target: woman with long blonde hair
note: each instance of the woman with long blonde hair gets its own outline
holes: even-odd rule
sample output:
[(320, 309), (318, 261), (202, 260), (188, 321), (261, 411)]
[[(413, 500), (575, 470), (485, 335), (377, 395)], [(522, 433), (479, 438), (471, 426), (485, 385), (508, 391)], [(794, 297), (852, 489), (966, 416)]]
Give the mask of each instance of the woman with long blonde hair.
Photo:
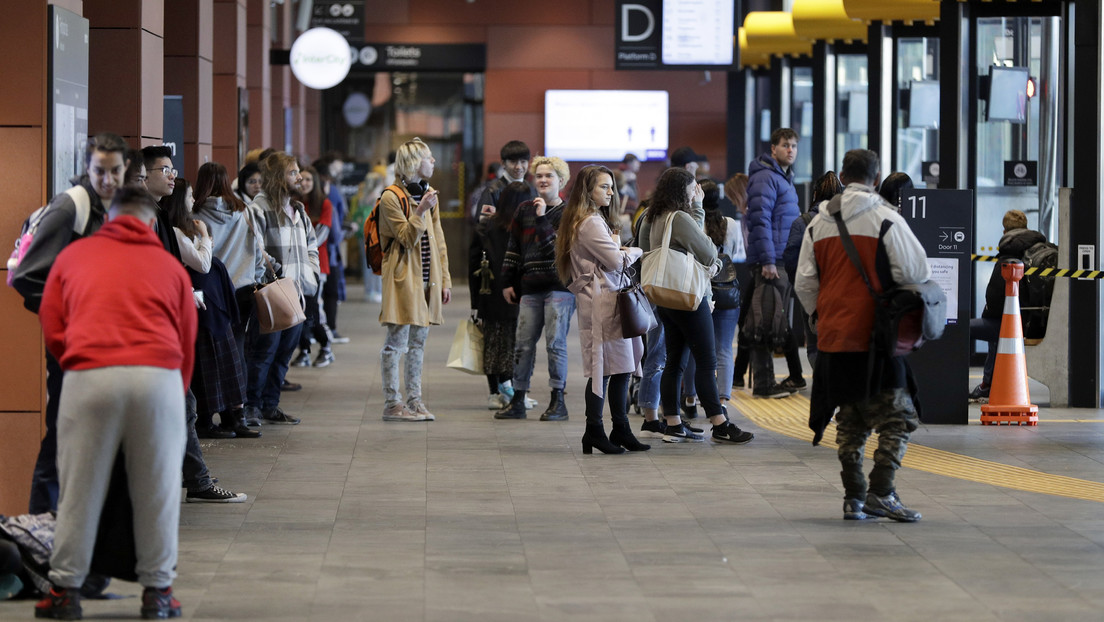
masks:
[[(623, 338), (617, 320), (615, 292), (627, 284), (626, 269), (642, 255), (640, 248), (621, 248), (619, 233), (609, 225), (610, 219), (618, 217), (620, 202), (610, 169), (592, 165), (583, 168), (578, 174), (558, 229), (556, 241), (556, 266), (559, 277), (576, 297), (585, 374), (588, 379), (586, 387), (586, 430), (582, 439), (583, 454), (591, 454), (594, 447), (608, 454), (648, 450), (650, 446), (639, 442), (632, 434), (627, 417), (629, 380), (633, 373), (639, 375), (643, 346), (641, 337)], [(608, 387), (612, 426), (609, 438), (605, 433), (601, 417)]]

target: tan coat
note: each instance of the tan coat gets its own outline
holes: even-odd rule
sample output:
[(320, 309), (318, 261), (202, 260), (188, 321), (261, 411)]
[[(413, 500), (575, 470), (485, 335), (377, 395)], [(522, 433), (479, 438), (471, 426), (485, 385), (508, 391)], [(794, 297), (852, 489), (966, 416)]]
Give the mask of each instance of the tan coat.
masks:
[[(443, 323), (442, 306), (442, 290), (452, 288), (448, 265), (447, 249), (437, 207), (421, 216), (416, 215), (416, 204), (405, 189), (401, 189), (409, 203), (410, 215), (404, 215), (399, 199), (390, 188), (383, 193), (380, 204), (379, 233), (384, 253), (381, 272), (382, 286), (382, 299), (380, 322), (386, 324), (426, 326)], [(423, 286), (421, 254), (421, 236), (428, 231), (430, 247), (430, 277), (428, 290)]]

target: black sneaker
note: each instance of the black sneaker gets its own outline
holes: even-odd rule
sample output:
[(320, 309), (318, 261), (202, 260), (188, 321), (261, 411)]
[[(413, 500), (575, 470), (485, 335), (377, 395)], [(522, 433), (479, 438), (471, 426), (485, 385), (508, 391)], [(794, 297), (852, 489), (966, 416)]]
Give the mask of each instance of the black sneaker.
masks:
[(845, 499), (843, 508), (844, 516), (844, 520), (867, 520), (875, 517), (864, 512), (864, 502), (859, 499)]
[(872, 493), (868, 493), (864, 506), (865, 513), (870, 515), (884, 517), (900, 522), (915, 522), (921, 519), (921, 514), (903, 506), (896, 492), (892, 492), (885, 496), (878, 496)]
[(210, 503), (241, 503), (247, 501), (247, 495), (243, 493), (235, 493), (217, 486), (213, 486), (207, 490), (196, 492), (188, 492), (185, 499), (189, 503), (201, 502)]
[(664, 419), (660, 418), (653, 421), (645, 420), (640, 429), (642, 433), (648, 433), (654, 438), (662, 438), (666, 430), (666, 423)]
[(282, 384), (280, 388), (281, 391), (293, 392), (302, 390), (302, 384), (290, 382), (286, 380)]
[(704, 437), (700, 434), (694, 432), (682, 423), (676, 426), (667, 425), (662, 441), (669, 443), (690, 442), (704, 442)]
[(757, 388), (753, 390), (752, 394), (754, 398), (761, 398), (776, 399), (788, 397), (792, 394), (789, 390), (782, 388), (780, 384), (773, 384), (765, 389), (761, 389)]
[(309, 367), (311, 364), (310, 356), (309, 352), (305, 351), (301, 351), (299, 355), (295, 358), (293, 360), (290, 365), (294, 367)]
[(730, 421), (726, 421), (725, 423), (719, 426), (714, 426), (712, 430), (712, 437), (715, 442), (723, 442), (735, 444), (745, 444), (751, 441), (754, 437), (753, 433), (743, 431)]
[(300, 418), (293, 417), (284, 412), (278, 406), (274, 409), (269, 411), (262, 411), (262, 418), (265, 424), (275, 424), (296, 425), (302, 422)]
[(35, 618), (65, 620), (82, 620), (82, 612), (79, 589), (75, 588), (62, 588), (52, 587), (45, 597), (35, 605)]
[(334, 362), (334, 357), (331, 350), (327, 348), (323, 348), (314, 362), (312, 366), (319, 368), (327, 367)]
[(744, 390), (745, 386), (744, 376), (734, 377), (732, 385), (732, 390)]
[(790, 376), (782, 381), (778, 386), (792, 393), (795, 393), (806, 388), (807, 384), (804, 378), (799, 376)]
[(697, 409), (698, 401), (696, 397), (684, 398), (680, 408), (683, 413), (682, 418), (685, 420), (694, 420), (697, 416)]
[(181, 604), (173, 595), (171, 586), (163, 588), (145, 587), (142, 597), (141, 615), (142, 619), (163, 619), (181, 617)]
[(969, 393), (969, 402), (988, 403), (990, 391), (990, 386), (986, 386), (979, 384)]
[(196, 434), (198, 438), (205, 439), (231, 439), (236, 437), (235, 430), (226, 428), (219, 426), (213, 425), (208, 427), (196, 426)]

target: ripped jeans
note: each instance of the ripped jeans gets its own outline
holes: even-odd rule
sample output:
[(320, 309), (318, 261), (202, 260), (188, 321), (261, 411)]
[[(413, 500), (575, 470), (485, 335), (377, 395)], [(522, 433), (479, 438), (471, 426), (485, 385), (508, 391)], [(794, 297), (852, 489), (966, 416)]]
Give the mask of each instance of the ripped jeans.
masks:
[(429, 326), (385, 324), (387, 332), (381, 355), (381, 382), (385, 400), (385, 407), (391, 407), (403, 401), (399, 386), (400, 358), (405, 354), (404, 377), (408, 405), (422, 400), (422, 380), (424, 348)]
[(525, 294), (520, 298), (515, 347), (515, 359), (513, 379), (513, 387), (518, 390), (529, 390), (531, 377), (535, 366), (536, 344), (543, 330), (547, 328), (545, 339), (548, 361), (549, 385), (552, 389), (565, 389), (568, 365), (567, 338), (576, 304), (574, 295), (569, 292), (555, 290), (540, 294)]

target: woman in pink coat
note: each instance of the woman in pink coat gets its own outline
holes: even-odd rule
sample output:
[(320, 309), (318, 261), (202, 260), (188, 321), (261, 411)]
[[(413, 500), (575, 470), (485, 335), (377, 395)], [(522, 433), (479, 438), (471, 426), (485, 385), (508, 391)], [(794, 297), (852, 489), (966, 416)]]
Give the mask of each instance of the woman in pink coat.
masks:
[[(632, 373), (639, 375), (643, 346), (640, 337), (622, 338), (616, 307), (617, 290), (628, 284), (625, 269), (642, 255), (640, 248), (621, 248), (619, 236), (611, 229), (610, 221), (617, 222), (619, 201), (611, 170), (603, 166), (586, 166), (578, 174), (559, 226), (556, 241), (556, 264), (558, 275), (576, 297), (581, 345), (586, 378), (586, 430), (582, 439), (583, 454), (591, 454), (594, 447), (606, 454), (648, 450), (650, 446), (638, 442), (631, 432), (627, 416), (629, 383)], [(608, 389), (613, 429), (607, 439), (601, 418)]]

